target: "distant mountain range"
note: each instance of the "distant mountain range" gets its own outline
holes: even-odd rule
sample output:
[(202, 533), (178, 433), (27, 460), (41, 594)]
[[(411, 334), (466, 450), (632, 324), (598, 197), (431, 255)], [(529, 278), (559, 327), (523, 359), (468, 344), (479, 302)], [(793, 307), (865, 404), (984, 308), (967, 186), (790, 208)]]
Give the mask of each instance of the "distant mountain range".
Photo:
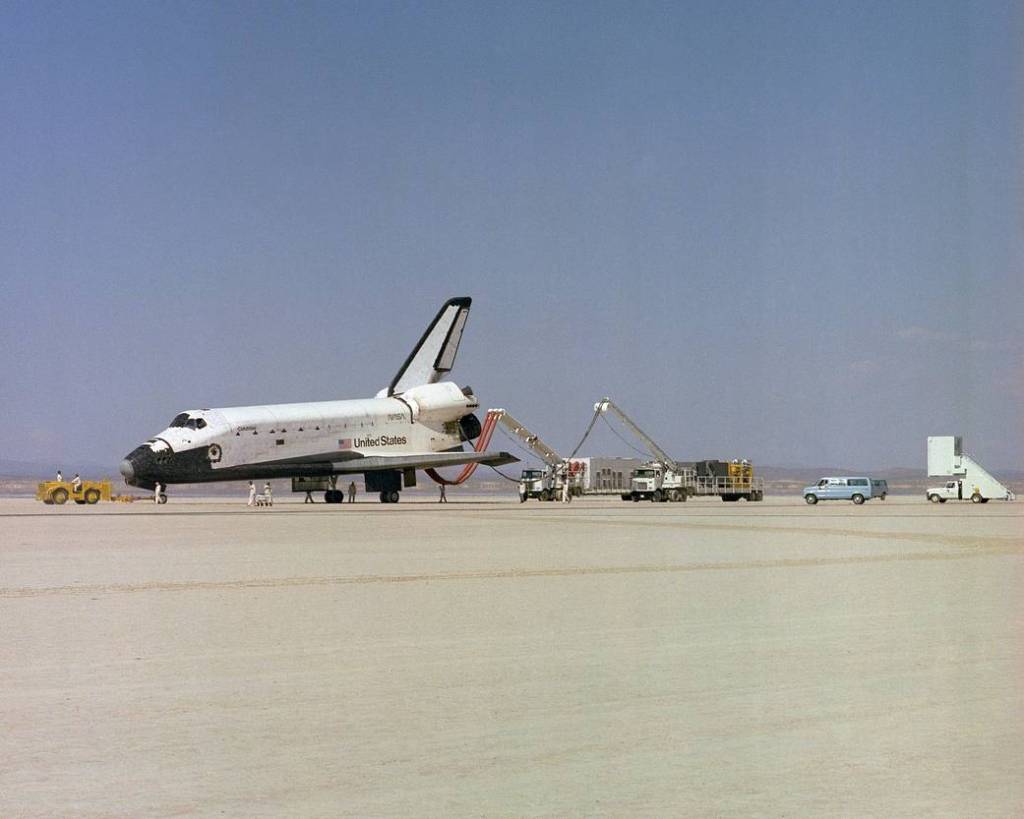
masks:
[(63, 463), (46, 464), (34, 462), (0, 459), (0, 478), (15, 479), (53, 479), (57, 469), (61, 469), (65, 478), (70, 479), (76, 472), (84, 477), (99, 478), (107, 477), (120, 479), (120, 474), (117, 466), (103, 465), (92, 463)]
[[(802, 486), (826, 476), (865, 475), (885, 479), (892, 484), (920, 486), (937, 479), (929, 479), (924, 468), (897, 467), (882, 469), (872, 469), (841, 467), (783, 467), (755, 465), (755, 473), (771, 484), (789, 485), (798, 484)], [(0, 480), (21, 482), (54, 479), (56, 468), (61, 468), (66, 479), (70, 479), (76, 472), (87, 478), (109, 478), (123, 486), (117, 465), (89, 463), (46, 464), (26, 461), (0, 459)], [(998, 479), (1016, 489), (1024, 483), (1024, 469), (991, 470), (992, 474)], [(480, 469), (471, 481), (474, 485), (497, 482), (496, 487), (504, 482), (489, 470)], [(212, 494), (221, 494), (217, 484), (208, 484), (202, 488)], [(511, 477), (518, 477), (518, 469), (514, 466), (503, 470)], [(237, 491), (224, 485), (223, 491)]]
[[(896, 467), (881, 469), (866, 469), (862, 467), (785, 467), (755, 465), (756, 473), (767, 480), (804, 480), (809, 481), (825, 476), (868, 475), (889, 480), (910, 480), (927, 477), (924, 468)], [(49, 464), (25, 461), (0, 459), (0, 478), (37, 479), (48, 479), (53, 477), (57, 468), (62, 469), (65, 476), (69, 477), (77, 472), (83, 476), (100, 477), (119, 477), (118, 465), (90, 463)], [(1013, 481), (1024, 480), (1024, 469), (989, 469), (998, 478)]]

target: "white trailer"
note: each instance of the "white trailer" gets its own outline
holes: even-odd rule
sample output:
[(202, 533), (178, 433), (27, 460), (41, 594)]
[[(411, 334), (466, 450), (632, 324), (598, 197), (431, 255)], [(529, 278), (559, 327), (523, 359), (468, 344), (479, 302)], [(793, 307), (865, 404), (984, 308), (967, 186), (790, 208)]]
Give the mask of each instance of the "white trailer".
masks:
[(969, 500), (975, 503), (987, 503), (989, 499), (1015, 500), (1015, 495), (976, 462), (962, 451), (962, 436), (930, 436), (927, 441), (928, 477), (948, 477), (944, 486), (927, 488), (926, 496), (932, 503), (944, 503), (948, 500)]
[(625, 495), (631, 493), (631, 476), (644, 462), (638, 458), (610, 457), (580, 457), (570, 459), (571, 465), (576, 468), (580, 476), (578, 487), (583, 495)]

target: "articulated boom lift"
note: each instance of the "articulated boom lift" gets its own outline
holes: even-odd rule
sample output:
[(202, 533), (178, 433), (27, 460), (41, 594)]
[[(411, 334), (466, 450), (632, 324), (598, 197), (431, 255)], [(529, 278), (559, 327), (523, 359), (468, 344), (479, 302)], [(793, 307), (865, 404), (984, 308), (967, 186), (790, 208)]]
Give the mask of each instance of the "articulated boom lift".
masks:
[(529, 498), (549, 501), (561, 498), (568, 482), (569, 496), (572, 497), (576, 476), (569, 461), (547, 444), (543, 440), (505, 410), (500, 408), (489, 410), (488, 415), (495, 417), (496, 421), (502, 425), (507, 433), (519, 441), (537, 456), (546, 466), (545, 470), (525, 468), (521, 474), (519, 489), (520, 501), (524, 502)]
[(647, 448), (657, 461), (675, 472), (679, 472), (685, 469), (676, 462), (619, 407), (609, 398), (605, 397), (595, 404), (595, 411), (602, 413), (612, 411)]
[(654, 459), (636, 471), (631, 481), (630, 493), (622, 497), (638, 501), (642, 499), (658, 502), (670, 501), (677, 502), (686, 500), (688, 495), (694, 493), (695, 481), (695, 471), (691, 468), (680, 465), (673, 459), (620, 408), (609, 398), (605, 397), (595, 404), (595, 412), (603, 414), (612, 411), (632, 433), (642, 442)]

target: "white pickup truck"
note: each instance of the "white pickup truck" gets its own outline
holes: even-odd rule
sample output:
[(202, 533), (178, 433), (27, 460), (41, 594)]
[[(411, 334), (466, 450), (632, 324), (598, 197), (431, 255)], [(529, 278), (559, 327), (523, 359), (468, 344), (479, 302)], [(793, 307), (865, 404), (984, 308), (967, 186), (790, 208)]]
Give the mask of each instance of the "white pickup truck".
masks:
[(975, 503), (986, 503), (993, 497), (998, 499), (1013, 500), (1013, 494), (1000, 485), (991, 488), (985, 480), (978, 483), (961, 480), (946, 481), (945, 486), (928, 488), (926, 492), (928, 500), (934, 503), (944, 503), (948, 500), (969, 500)]
[(1016, 496), (963, 451), (961, 436), (930, 436), (927, 441), (928, 473), (930, 477), (946, 476), (944, 486), (927, 488), (926, 498), (933, 503), (944, 503), (948, 500), (969, 500), (974, 503), (987, 503), (991, 498), (1014, 501)]

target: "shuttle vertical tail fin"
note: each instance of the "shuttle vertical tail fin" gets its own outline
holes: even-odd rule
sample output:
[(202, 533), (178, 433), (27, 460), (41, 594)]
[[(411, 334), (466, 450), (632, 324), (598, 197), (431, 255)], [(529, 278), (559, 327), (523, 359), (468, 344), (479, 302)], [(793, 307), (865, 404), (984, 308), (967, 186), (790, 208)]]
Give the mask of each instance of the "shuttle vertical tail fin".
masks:
[(419, 341), (382, 395), (395, 395), (415, 386), (437, 382), (452, 369), (457, 353), (471, 304), (471, 297), (451, 298), (443, 305)]

